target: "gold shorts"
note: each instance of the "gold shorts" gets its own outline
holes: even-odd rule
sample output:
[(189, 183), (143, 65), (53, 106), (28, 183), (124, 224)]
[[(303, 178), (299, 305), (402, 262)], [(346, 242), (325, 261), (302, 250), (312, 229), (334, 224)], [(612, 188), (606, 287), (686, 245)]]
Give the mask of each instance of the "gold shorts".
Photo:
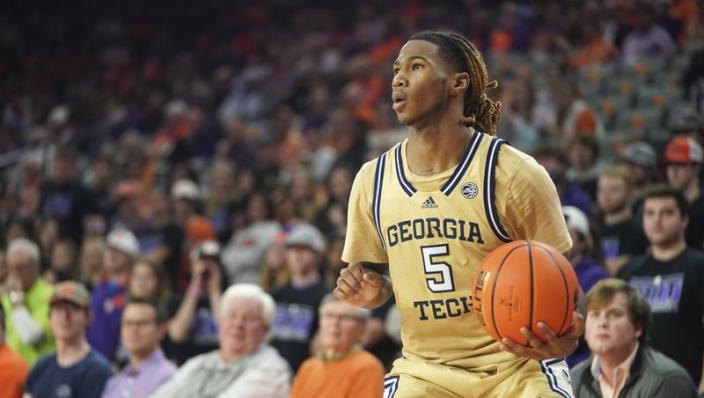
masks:
[(394, 363), (394, 367), (385, 379), (384, 398), (548, 398), (574, 398), (568, 368), (563, 359), (540, 361), (522, 358), (505, 365), (487, 367), (485, 372), (473, 372), (460, 368), (401, 358)]

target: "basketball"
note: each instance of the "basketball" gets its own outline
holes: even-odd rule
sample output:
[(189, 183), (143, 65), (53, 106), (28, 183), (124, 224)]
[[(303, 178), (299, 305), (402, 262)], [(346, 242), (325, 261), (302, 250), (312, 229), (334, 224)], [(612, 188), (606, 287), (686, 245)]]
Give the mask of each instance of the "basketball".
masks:
[(525, 326), (542, 341), (546, 341), (544, 334), (538, 327), (538, 322), (546, 323), (559, 337), (568, 330), (572, 321), (572, 313), (575, 309), (581, 292), (577, 278), (572, 266), (564, 256), (551, 246), (535, 241), (520, 240), (505, 244), (495, 249), (481, 262), (473, 283), (473, 306), (480, 321), (492, 337), (497, 341), (507, 337), (524, 346), (528, 344), (527, 338), (519, 331)]

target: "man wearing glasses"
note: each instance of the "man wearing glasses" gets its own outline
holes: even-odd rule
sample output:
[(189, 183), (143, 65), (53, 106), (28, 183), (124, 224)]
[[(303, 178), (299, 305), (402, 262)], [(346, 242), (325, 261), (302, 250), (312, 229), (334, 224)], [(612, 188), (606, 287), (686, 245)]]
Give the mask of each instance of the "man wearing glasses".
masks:
[(72, 281), (68, 281), (56, 284), (50, 300), (49, 323), (56, 340), (56, 353), (42, 357), (31, 370), (25, 386), (24, 398), (60, 398), (69, 397), (96, 398), (100, 397), (104, 387), (112, 372), (110, 365), (104, 357), (90, 347), (86, 339), (86, 332), (90, 318), (90, 295), (83, 285)]
[(165, 334), (165, 316), (163, 311), (155, 301), (134, 298), (130, 300), (125, 307), (122, 315), (121, 326), (121, 341), (123, 346), (129, 354), (129, 363), (124, 369), (109, 380), (102, 395), (103, 398), (120, 398), (125, 397), (138, 398), (147, 397), (162, 384), (170, 379), (176, 372), (176, 368), (165, 356), (159, 346)]
[(381, 397), (383, 393), (384, 368), (379, 360), (361, 347), (361, 340), (370, 312), (366, 309), (355, 307), (342, 301), (332, 294), (328, 294), (322, 301), (320, 309), (319, 348), (315, 356), (305, 361), (300, 368), (295, 378), (289, 398), (324, 397), (332, 398), (355, 397)]

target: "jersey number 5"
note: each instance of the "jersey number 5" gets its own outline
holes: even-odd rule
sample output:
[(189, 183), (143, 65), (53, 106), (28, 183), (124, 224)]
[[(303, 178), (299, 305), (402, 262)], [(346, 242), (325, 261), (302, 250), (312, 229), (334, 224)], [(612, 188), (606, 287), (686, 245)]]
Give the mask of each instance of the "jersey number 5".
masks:
[(426, 280), (426, 284), (431, 291), (437, 293), (454, 291), (455, 289), (452, 272), (450, 265), (443, 261), (438, 261), (437, 257), (449, 255), (449, 248), (447, 244), (440, 244), (442, 245), (422, 246), (421, 249), (423, 259), (424, 273), (427, 275)]

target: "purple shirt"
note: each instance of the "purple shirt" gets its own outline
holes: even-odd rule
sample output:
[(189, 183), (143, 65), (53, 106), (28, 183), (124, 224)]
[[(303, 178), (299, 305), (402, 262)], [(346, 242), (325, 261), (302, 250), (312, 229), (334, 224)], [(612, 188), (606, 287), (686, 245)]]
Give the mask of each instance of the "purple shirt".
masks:
[(115, 353), (119, 343), (120, 326), (122, 313), (126, 300), (126, 287), (127, 283), (120, 284), (110, 281), (105, 281), (97, 285), (92, 295), (91, 302), (92, 314), (93, 318), (87, 332), (87, 337), (88, 341), (92, 347), (109, 359), (114, 359)]
[(109, 379), (103, 393), (102, 398), (137, 398), (148, 397), (153, 392), (162, 384), (170, 379), (176, 372), (176, 367), (169, 361), (165, 357), (161, 349), (157, 349), (152, 355), (143, 362), (139, 368), (135, 369), (129, 364), (120, 372)]

